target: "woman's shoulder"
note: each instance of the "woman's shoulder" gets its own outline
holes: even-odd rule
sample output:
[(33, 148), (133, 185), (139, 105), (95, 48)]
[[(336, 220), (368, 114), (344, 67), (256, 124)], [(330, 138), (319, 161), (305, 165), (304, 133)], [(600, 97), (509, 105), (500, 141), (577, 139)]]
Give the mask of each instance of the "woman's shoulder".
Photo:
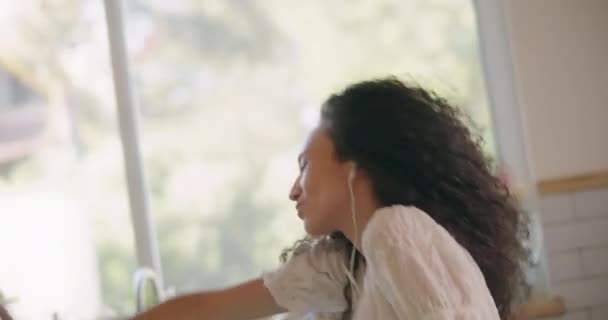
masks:
[(387, 246), (403, 248), (405, 249), (414, 246), (418, 247), (422, 243), (429, 241), (432, 234), (441, 233), (446, 231), (438, 224), (425, 212), (412, 206), (395, 205), (378, 209), (374, 214), (363, 231), (362, 240), (363, 251), (365, 252), (367, 247), (369, 249)]
[[(362, 251), (370, 263), (383, 261), (391, 257), (395, 261), (395, 255), (399, 255), (400, 262), (425, 259), (427, 264), (444, 263), (449, 261), (452, 265), (476, 271), (478, 267), (470, 255), (446, 229), (438, 223), (427, 213), (417, 207), (396, 205), (379, 209), (368, 223), (362, 235)], [(430, 254), (441, 259), (423, 258)]]
[(496, 309), (482, 274), (472, 257), (450, 234), (427, 213), (415, 207), (395, 206), (379, 209), (374, 215), (365, 228), (362, 240), (363, 252), (366, 258), (369, 281), (376, 283), (375, 287), (383, 291), (383, 295), (400, 315), (407, 315), (413, 318), (452, 318), (465, 312), (481, 313), (489, 316), (476, 318), (497, 319)]

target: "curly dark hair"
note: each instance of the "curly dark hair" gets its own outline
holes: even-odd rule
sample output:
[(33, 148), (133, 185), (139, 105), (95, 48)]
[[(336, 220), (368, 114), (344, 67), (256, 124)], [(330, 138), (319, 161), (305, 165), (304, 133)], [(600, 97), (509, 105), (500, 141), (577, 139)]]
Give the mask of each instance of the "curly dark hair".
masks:
[[(414, 206), (424, 211), (449, 232), (459, 244), (469, 252), (481, 270), (502, 319), (509, 319), (517, 295), (525, 291), (523, 267), (527, 254), (523, 243), (528, 238), (527, 219), (502, 181), (493, 174), (493, 162), (482, 150), (482, 138), (472, 132), (469, 119), (461, 111), (433, 93), (391, 77), (383, 79), (361, 82), (350, 86), (342, 92), (330, 96), (323, 106), (321, 112), (321, 126), (327, 129), (334, 143), (337, 156), (342, 160), (354, 161), (370, 178), (376, 197), (382, 206), (399, 205)], [(352, 250), (352, 244), (343, 234), (336, 232), (329, 237), (334, 241), (345, 243), (345, 250)], [(343, 291), (350, 305), (342, 318), (349, 319), (352, 312), (350, 286), (346, 285)], [(364, 258), (357, 252), (357, 265)]]

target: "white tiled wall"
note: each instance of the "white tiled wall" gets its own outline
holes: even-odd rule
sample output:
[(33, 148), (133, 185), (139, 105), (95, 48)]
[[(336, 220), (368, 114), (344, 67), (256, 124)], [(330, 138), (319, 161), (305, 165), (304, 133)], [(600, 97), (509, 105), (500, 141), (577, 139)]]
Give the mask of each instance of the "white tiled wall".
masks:
[(568, 311), (566, 315), (551, 319), (570, 320), (608, 320), (608, 188), (587, 191), (544, 196), (541, 200), (541, 210), (548, 261), (549, 270), (553, 293), (564, 298)]

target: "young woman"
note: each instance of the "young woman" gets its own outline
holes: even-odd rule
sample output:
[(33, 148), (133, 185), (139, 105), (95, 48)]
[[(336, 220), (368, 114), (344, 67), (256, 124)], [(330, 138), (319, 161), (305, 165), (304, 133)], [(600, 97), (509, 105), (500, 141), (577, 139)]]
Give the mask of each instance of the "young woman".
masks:
[(301, 171), (289, 193), (311, 239), (299, 242), (286, 256), (286, 263), (260, 278), (233, 288), (211, 292), (201, 292), (174, 298), (140, 315), (134, 319), (250, 319), (285, 312), (304, 319), (454, 319), (505, 320), (509, 318), (515, 295), (523, 279), (521, 265), (524, 254), (522, 241), (526, 234), (525, 221), (504, 185), (491, 172), (490, 165), (456, 108), (421, 88), (408, 85), (394, 78), (356, 83), (342, 92), (331, 96), (322, 107), (320, 123), (309, 137), (298, 159)]

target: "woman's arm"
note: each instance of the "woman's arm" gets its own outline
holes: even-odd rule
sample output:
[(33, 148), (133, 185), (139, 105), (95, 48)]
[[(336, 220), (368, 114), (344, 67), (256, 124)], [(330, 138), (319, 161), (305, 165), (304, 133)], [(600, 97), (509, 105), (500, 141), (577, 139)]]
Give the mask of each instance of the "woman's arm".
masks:
[(166, 301), (131, 319), (132, 320), (158, 320), (163, 319), (186, 320), (242, 320), (248, 320), (280, 313), (287, 311), (277, 305), (274, 299), (268, 290), (263, 284), (263, 280), (258, 278), (235, 287), (222, 290), (194, 293), (176, 297)]
[(12, 320), (13, 318), (9, 315), (8, 311), (3, 307), (5, 306), (0, 305), (0, 320)]

